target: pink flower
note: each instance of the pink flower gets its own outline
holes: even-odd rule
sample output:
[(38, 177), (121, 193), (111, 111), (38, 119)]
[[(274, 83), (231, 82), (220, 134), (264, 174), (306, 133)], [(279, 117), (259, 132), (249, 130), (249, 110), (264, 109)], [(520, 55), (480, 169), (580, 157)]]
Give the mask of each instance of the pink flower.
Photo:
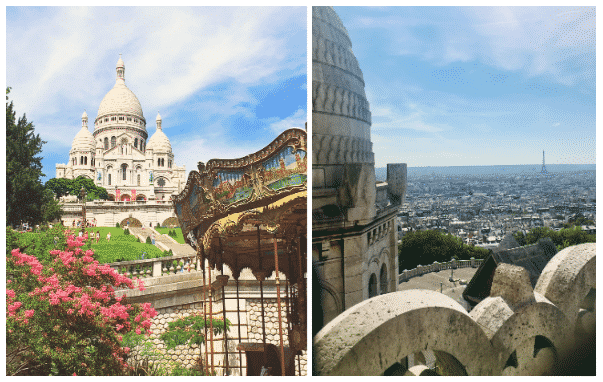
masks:
[(141, 329), (140, 328), (136, 328), (136, 332), (137, 334), (141, 334)]
[(27, 318), (31, 318), (34, 314), (34, 310), (27, 310), (23, 313), (25, 313), (25, 317)]
[(6, 291), (8, 297), (10, 298), (14, 298), (16, 295), (14, 291), (15, 290), (7, 289), (7, 293)]
[(13, 312), (19, 309), (22, 305), (22, 303), (18, 301), (17, 301), (12, 304), (8, 306), (8, 308), (9, 312)]

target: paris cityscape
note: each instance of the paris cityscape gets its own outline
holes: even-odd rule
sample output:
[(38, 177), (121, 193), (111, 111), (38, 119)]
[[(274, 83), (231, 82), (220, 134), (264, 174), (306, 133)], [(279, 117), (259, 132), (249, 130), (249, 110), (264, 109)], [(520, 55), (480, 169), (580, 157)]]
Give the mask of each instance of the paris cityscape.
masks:
[(548, 227), (558, 230), (570, 221), (575, 221), (578, 215), (591, 222), (580, 227), (590, 233), (595, 233), (596, 211), (596, 175), (595, 166), (583, 165), (573, 171), (553, 172), (533, 172), (533, 166), (518, 166), (532, 171), (524, 173), (508, 174), (472, 175), (462, 174), (463, 167), (458, 169), (457, 175), (427, 174), (428, 170), (423, 169), (424, 174), (408, 179), (405, 203), (400, 207), (399, 220), (399, 241), (406, 231), (430, 229), (441, 230), (462, 238), (465, 244), (494, 248), (506, 234), (521, 231), (525, 233), (534, 227)]

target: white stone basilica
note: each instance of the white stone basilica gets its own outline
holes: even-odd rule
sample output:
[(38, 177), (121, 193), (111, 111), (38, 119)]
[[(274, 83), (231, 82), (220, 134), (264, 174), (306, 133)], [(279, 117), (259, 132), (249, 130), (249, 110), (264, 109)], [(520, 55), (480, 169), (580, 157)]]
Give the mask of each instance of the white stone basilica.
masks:
[(115, 85), (105, 96), (101, 102), (95, 122), (93, 134), (88, 129), (88, 117), (85, 111), (82, 116), (82, 128), (75, 136), (70, 152), (68, 164), (56, 164), (56, 178), (76, 179), (80, 175), (94, 180), (96, 185), (106, 188), (111, 199), (120, 201), (139, 200), (168, 200), (172, 194), (180, 193), (186, 182), (185, 166), (176, 166), (169, 139), (162, 130), (162, 119), (158, 113), (156, 120), (156, 131), (147, 142), (146, 121), (139, 101), (135, 95), (125, 84), (125, 65), (120, 56), (116, 66), (117, 76)]

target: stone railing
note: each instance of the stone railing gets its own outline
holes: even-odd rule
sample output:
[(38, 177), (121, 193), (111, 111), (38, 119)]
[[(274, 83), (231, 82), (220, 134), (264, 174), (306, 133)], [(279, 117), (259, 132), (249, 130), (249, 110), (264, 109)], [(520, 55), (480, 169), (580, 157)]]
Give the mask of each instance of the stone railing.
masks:
[(414, 277), (423, 275), (427, 273), (435, 272), (448, 269), (456, 269), (474, 267), (472, 268), (479, 267), (482, 263), (484, 259), (478, 259), (472, 258), (469, 260), (452, 260), (448, 262), (440, 263), (436, 261), (432, 264), (428, 265), (418, 265), (417, 267), (410, 270), (404, 270), (399, 274), (398, 279), (398, 283), (404, 282)]
[(564, 248), (547, 263), (533, 288), (528, 271), (521, 267), (504, 263), (498, 265), (493, 276), (490, 294), (470, 311), (451, 298), (436, 291), (416, 289), (387, 293), (358, 303), (335, 318), (317, 333), (313, 340), (313, 374), (318, 375), (435, 375), (575, 375), (581, 373), (595, 373), (596, 303), (596, 243), (590, 243)]
[(151, 278), (187, 273), (197, 272), (201, 271), (200, 263), (196, 257), (196, 253), (192, 255), (175, 255), (166, 257), (109, 263), (108, 265), (119, 273), (128, 277)]

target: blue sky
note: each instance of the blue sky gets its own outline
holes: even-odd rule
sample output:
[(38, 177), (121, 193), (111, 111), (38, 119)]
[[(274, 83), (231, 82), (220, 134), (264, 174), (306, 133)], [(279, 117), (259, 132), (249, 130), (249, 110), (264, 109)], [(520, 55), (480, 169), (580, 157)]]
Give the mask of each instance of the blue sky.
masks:
[(410, 166), (444, 166), (537, 164), (542, 162), (542, 151), (546, 150), (546, 162), (552, 164), (594, 164), (596, 159), (595, 116), (595, 7), (335, 7), (352, 40), (352, 48), (362, 69), (372, 116), (371, 133), (377, 168), (396, 162), (406, 163)]
[(126, 84), (136, 95), (142, 105), (149, 137), (156, 131), (155, 120), (158, 111), (162, 115), (162, 129), (170, 140), (177, 165), (185, 165), (187, 171), (196, 170), (196, 163), (214, 158), (237, 158), (261, 149), (288, 127), (303, 127), (307, 119), (307, 7), (260, 8), (210, 7), (179, 8), (159, 7), (122, 8), (110, 7), (8, 7), (6, 21), (6, 85), (12, 88), (10, 96), (18, 116), (26, 115), (46, 143), (43, 147), (45, 181), (55, 176), (55, 163), (67, 163), (72, 140), (81, 127), (81, 115), (86, 109), (91, 133), (101, 99), (115, 84), (115, 66), (121, 52), (126, 68)]

